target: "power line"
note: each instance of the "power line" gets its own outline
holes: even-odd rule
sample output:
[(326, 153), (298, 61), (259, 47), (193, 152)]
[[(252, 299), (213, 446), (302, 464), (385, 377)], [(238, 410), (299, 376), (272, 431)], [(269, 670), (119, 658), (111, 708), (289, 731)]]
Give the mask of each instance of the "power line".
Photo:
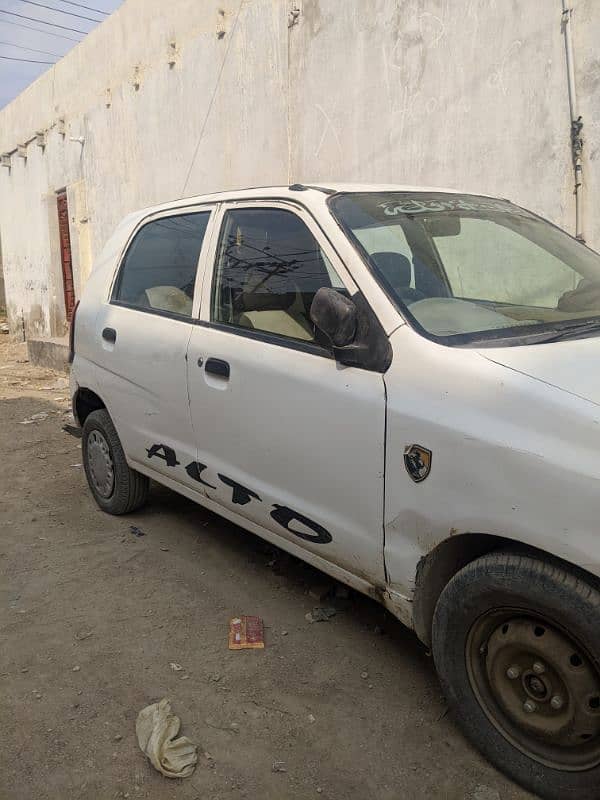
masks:
[(27, 30), (33, 31), (47, 35), (56, 37), (79, 43), (81, 40), (73, 37), (67, 36), (50, 31), (26, 25), (17, 22), (5, 20), (0, 20), (0, 24), (11, 25)]
[(53, 6), (46, 5), (46, 4), (37, 2), (34, 0), (19, 0), (23, 3), (35, 6), (54, 11), (54, 12), (63, 14), (68, 16), (75, 17), (85, 20), (91, 21), (95, 23), (99, 23), (102, 21), (97, 19), (91, 18), (87, 16), (81, 15), (70, 11), (62, 10)]
[(13, 47), (22, 50), (26, 50), (32, 52), (53, 56), (58, 58), (62, 58), (62, 55), (47, 51), (41, 50), (20, 45), (0, 40), (0, 45), (4, 45)]
[(73, 2), (73, 0), (58, 0), (58, 2), (62, 2), (66, 4), (81, 8), (97, 13), (107, 16), (111, 13), (91, 7), (82, 4), (77, 2)]
[(41, 64), (54, 65), (56, 62), (41, 61), (9, 57), (7, 56), (0, 55), (0, 59), (9, 60), (11, 61), (22, 62), (37, 64)]
[(84, 31), (64, 26), (54, 23), (45, 22), (45, 21), (38, 18), (34, 18), (26, 15), (22, 15), (15, 12), (10, 12), (0, 9), (0, 14), (4, 14), (17, 17), (23, 19), (30, 20), (35, 22), (64, 30), (75, 32), (86, 35), (90, 31)]
[(236, 15), (229, 34), (227, 46), (216, 80), (204, 119), (199, 134), (179, 200), (183, 197), (189, 181), (200, 147), (212, 108), (214, 104), (228, 57), (230, 51), (231, 45), (245, 0), (240, 0)]

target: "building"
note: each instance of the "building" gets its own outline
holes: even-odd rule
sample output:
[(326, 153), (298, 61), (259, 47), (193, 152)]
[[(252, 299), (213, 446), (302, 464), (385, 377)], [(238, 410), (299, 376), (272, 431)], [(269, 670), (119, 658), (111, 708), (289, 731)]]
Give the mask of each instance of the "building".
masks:
[[(130, 210), (178, 197), (237, 187), (305, 181), (375, 181), (458, 187), (507, 197), (576, 232), (571, 115), (583, 119), (582, 186), (579, 224), (589, 244), (600, 247), (600, 216), (594, 213), (600, 191), (600, 3), (595, 0), (573, 0), (565, 13), (560, 0), (202, 0), (126, 0), (122, 7), (0, 113), (0, 244), (3, 255), (7, 312), (12, 334), (40, 338), (64, 335), (69, 313), (88, 276), (95, 257), (116, 224)], [(572, 59), (566, 58), (569, 38), (572, 42)]]

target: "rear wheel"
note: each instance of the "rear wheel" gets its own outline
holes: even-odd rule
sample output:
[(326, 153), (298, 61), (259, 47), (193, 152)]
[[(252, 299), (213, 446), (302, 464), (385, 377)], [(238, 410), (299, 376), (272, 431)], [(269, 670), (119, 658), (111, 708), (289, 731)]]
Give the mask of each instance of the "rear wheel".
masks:
[(129, 513), (141, 507), (146, 501), (149, 489), (149, 479), (129, 467), (118, 436), (108, 412), (103, 408), (89, 414), (83, 426), (82, 439), (83, 464), (90, 489), (99, 507), (108, 513), (118, 515)]
[(535, 558), (509, 553), (498, 553), (479, 558), (457, 573), (445, 588), (436, 605), (433, 627), (433, 654), (445, 695), (467, 737), (500, 769), (543, 798), (590, 800), (600, 797), (600, 591), (564, 568)]

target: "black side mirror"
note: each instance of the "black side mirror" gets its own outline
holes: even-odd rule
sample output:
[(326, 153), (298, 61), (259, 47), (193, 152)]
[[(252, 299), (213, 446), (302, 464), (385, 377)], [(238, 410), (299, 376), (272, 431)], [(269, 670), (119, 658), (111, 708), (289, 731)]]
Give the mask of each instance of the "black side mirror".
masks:
[(311, 305), (310, 316), (312, 321), (331, 341), (334, 347), (341, 348), (352, 344), (356, 336), (358, 320), (357, 310), (353, 301), (331, 288), (323, 287), (316, 292)]
[(379, 321), (366, 300), (358, 290), (351, 299), (330, 287), (322, 287), (316, 293), (311, 304), (310, 315), (312, 321), (331, 341), (335, 358), (339, 364), (357, 367), (368, 370), (383, 373), (389, 368), (392, 358), (392, 350), (389, 339)]

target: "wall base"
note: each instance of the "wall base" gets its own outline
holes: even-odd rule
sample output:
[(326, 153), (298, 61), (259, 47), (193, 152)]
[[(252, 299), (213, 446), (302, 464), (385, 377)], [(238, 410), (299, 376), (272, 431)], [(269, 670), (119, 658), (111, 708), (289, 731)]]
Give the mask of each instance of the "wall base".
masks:
[(68, 337), (59, 337), (47, 339), (29, 339), (27, 342), (28, 358), (32, 364), (49, 368), (59, 371), (68, 372), (69, 368), (68, 360), (69, 352), (69, 342)]

